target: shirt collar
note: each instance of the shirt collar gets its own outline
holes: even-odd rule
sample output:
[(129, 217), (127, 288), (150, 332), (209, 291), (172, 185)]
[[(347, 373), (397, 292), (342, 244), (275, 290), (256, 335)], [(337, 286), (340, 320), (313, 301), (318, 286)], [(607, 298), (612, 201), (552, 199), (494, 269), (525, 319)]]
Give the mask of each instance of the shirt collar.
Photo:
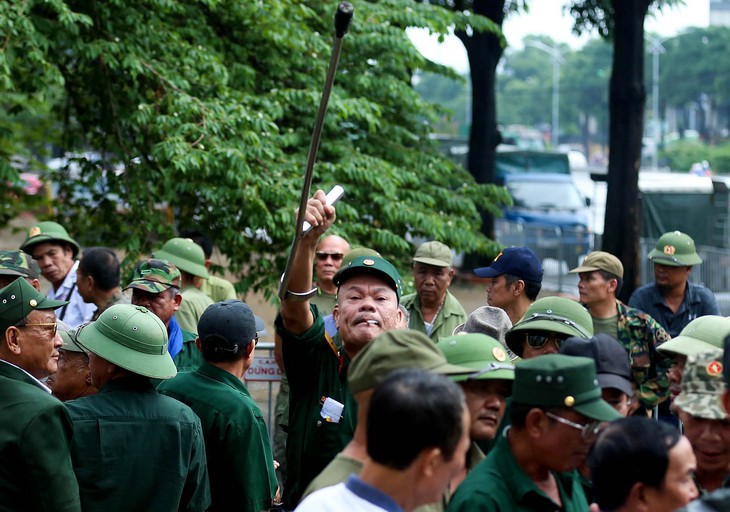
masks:
[(34, 381), (39, 387), (45, 391), (50, 394), (52, 393), (51, 389), (47, 387), (44, 383), (39, 380), (22, 368), (14, 364), (0, 358), (0, 361), (9, 365), (16, 368), (24, 373)]

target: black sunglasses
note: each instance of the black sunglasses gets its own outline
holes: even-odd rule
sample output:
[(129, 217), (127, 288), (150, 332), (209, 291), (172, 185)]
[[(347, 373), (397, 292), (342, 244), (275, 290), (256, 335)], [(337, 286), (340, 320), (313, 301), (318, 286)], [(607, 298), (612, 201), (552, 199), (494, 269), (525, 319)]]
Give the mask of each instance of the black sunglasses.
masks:
[(322, 261), (326, 261), (327, 259), (331, 257), (334, 261), (340, 261), (343, 259), (344, 255), (345, 254), (339, 253), (316, 252), (316, 256), (318, 260)]
[(558, 348), (567, 338), (564, 334), (551, 332), (549, 333), (527, 333), (526, 338), (527, 344), (532, 348), (539, 349), (544, 347), (549, 341), (553, 340), (556, 344)]

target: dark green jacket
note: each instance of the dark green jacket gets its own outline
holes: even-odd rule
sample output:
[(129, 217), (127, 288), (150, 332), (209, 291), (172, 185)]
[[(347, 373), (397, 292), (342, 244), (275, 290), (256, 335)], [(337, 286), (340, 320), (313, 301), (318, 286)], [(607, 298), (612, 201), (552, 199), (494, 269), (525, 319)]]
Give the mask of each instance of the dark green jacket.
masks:
[(198, 368), (204, 361), (202, 353), (198, 348), (195, 342), (197, 334), (181, 329), (182, 333), (183, 347), (173, 360), (179, 372), (185, 372), (192, 371)]
[(134, 375), (113, 380), (105, 384), (98, 394), (66, 402), (74, 423), (75, 432), (72, 450), (72, 460), (79, 484), (83, 512), (145, 511), (165, 512), (184, 511), (205, 511), (210, 503), (210, 498), (204, 441), (200, 421), (193, 411), (183, 403), (158, 393), (148, 378)]
[(196, 371), (180, 374), (171, 380), (163, 381), (158, 388), (161, 393), (181, 401), (189, 406), (201, 420), (205, 441), (212, 502), (208, 511), (235, 511), (256, 512), (271, 507), (278, 485), (274, 468), (268, 431), (260, 409), (252, 398), (244, 383), (229, 372), (205, 362)]
[(68, 412), (62, 403), (42, 388), (35, 380), (22, 370), (0, 360), (0, 511), (57, 512), (80, 512), (79, 490), (71, 462), (70, 451), (73, 428)]
[(574, 471), (553, 474), (557, 481), (562, 502), (562, 509), (556, 504), (541, 490), (535, 484), (517, 463), (512, 454), (507, 436), (502, 436), (485, 460), (470, 472), (467, 477), (457, 489), (448, 507), (446, 512), (470, 512), (474, 511), (487, 512), (587, 512), (588, 504), (582, 488), (578, 472)]
[[(284, 504), (287, 509), (293, 509), (299, 501), (303, 492), (309, 484), (345, 446), (352, 439), (357, 419), (357, 404), (349, 390), (347, 375), (350, 359), (339, 345), (332, 347), (325, 338), (324, 321), (313, 304), (311, 308), (315, 320), (312, 327), (301, 336), (295, 336), (285, 330), (280, 316), (275, 320), (277, 331), (282, 339), (283, 355), (290, 388), (290, 406), (287, 448), (287, 468)], [(320, 414), (322, 402), (326, 396), (344, 405), (342, 418), (336, 423), (325, 420)]]

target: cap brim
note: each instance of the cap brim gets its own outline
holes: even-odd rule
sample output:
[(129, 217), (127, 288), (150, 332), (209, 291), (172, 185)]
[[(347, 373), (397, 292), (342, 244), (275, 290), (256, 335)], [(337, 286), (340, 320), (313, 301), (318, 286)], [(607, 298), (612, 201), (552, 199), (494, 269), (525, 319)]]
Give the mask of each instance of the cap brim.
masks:
[(479, 277), (490, 278), (496, 277), (503, 274), (503, 272), (497, 270), (491, 267), (481, 267), (473, 270), (474, 274)]
[(21, 272), (9, 269), (4, 268), (0, 268), (0, 275), (4, 275), (30, 277), (28, 274)]
[(162, 379), (168, 379), (174, 377), (177, 373), (177, 369), (169, 353), (159, 354), (143, 354), (120, 344), (99, 332), (95, 324), (91, 323), (83, 329), (78, 338), (78, 343), (85, 349), (128, 371), (151, 378)]
[[(486, 380), (502, 380), (509, 381), (511, 384), (514, 380), (514, 370), (498, 369), (496, 370), (483, 373), (477, 377), (472, 377), (469, 375), (460, 375), (451, 377), (451, 380), (457, 382), (461, 382), (469, 380), (475, 380), (479, 381)], [(481, 368), (472, 370), (472, 374), (479, 372)]]
[(597, 379), (601, 388), (610, 388), (617, 389), (630, 397), (633, 397), (633, 388), (630, 380), (615, 374), (597, 373)]
[(686, 256), (670, 256), (658, 251), (655, 249), (648, 254), (648, 259), (653, 262), (668, 266), (694, 266), (702, 263), (702, 259), (698, 256), (694, 256), (690, 255)]
[(258, 316), (254, 315), (255, 323), (255, 329), (258, 337), (268, 336), (269, 334), (266, 328), (265, 321), (264, 323), (263, 319)]
[(508, 348), (514, 352), (518, 357), (522, 357), (523, 347), (523, 338), (519, 335), (524, 331), (541, 331), (554, 332), (584, 339), (587, 339), (584, 334), (570, 325), (558, 320), (538, 319), (524, 321), (517, 324), (506, 334), (505, 339)]
[(416, 258), (414, 257), (412, 262), (416, 262), (428, 265), (439, 267), (450, 267), (452, 264), (437, 259), (424, 257), (420, 257)]
[(56, 309), (66, 305), (70, 302), (63, 300), (57, 300), (45, 298), (45, 300), (40, 300), (35, 308), (37, 310), (41, 310)]
[(623, 417), (620, 413), (604, 400), (599, 398), (573, 407), (572, 409), (588, 418), (599, 421), (609, 422)]
[(132, 289), (138, 289), (152, 293), (160, 293), (172, 287), (176, 287), (173, 285), (169, 285), (153, 281), (139, 280), (141, 281), (133, 281), (126, 286), (123, 290)]
[(426, 370), (430, 373), (434, 373), (448, 376), (452, 378), (452, 380), (456, 380), (454, 377), (462, 376), (465, 377), (475, 372), (475, 370), (465, 366), (455, 365), (448, 363), (444, 363), (432, 368)]
[(696, 353), (709, 351), (723, 348), (692, 337), (680, 335), (667, 341), (658, 346), (657, 349), (662, 354), (671, 356), (676, 355), (681, 355), (688, 356)]
[(579, 267), (569, 270), (568, 273), (572, 273), (591, 272), (601, 270), (600, 268), (593, 266), (579, 266)]
[(690, 393), (683, 391), (674, 399), (672, 406), (678, 408), (691, 415), (699, 418), (711, 420), (723, 420), (729, 417), (722, 403), (721, 395), (709, 396), (709, 394), (695, 393)]
[(65, 331), (59, 330), (59, 334), (63, 341), (63, 345), (61, 349), (71, 352), (89, 354), (84, 348), (71, 338), (71, 336)]

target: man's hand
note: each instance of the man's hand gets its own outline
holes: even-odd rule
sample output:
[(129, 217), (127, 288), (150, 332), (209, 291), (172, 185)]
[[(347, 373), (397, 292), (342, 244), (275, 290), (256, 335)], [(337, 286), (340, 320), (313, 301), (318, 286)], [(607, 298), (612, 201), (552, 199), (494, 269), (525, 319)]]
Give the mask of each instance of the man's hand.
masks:
[[(321, 237), (334, 222), (336, 218), (336, 211), (334, 206), (330, 206), (326, 204), (326, 196), (323, 190), (319, 189), (315, 193), (313, 197), (308, 200), (304, 220), (310, 224), (312, 228), (303, 238), (303, 240), (308, 239), (316, 241)], [(298, 208), (295, 213), (298, 217)]]

